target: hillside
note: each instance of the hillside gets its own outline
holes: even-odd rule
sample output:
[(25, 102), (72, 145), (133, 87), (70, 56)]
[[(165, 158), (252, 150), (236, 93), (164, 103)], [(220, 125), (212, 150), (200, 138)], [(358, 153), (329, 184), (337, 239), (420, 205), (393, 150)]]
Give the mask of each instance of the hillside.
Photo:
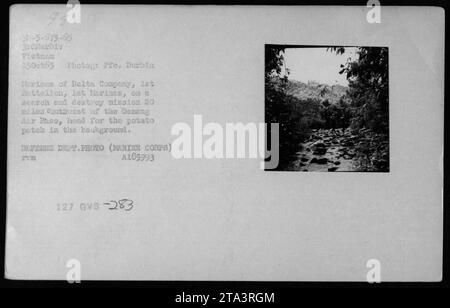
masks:
[(328, 100), (332, 104), (337, 104), (342, 96), (346, 100), (348, 100), (344, 97), (348, 88), (341, 85), (335, 85), (331, 86), (326, 84), (321, 84), (317, 82), (312, 81), (308, 81), (308, 83), (304, 83), (299, 81), (293, 80), (289, 80), (286, 92), (289, 95), (291, 95), (301, 100), (308, 99), (320, 100), (321, 101)]

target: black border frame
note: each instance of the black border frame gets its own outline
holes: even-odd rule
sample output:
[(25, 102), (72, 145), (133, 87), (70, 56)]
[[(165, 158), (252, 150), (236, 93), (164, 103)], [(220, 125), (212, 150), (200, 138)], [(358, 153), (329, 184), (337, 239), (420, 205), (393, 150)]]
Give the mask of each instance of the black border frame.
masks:
[[(156, 289), (152, 293), (153, 300), (157, 299), (162, 303), (173, 304), (175, 295), (183, 291), (201, 294), (216, 294), (220, 292), (275, 292), (275, 304), (286, 303), (291, 301), (298, 302), (299, 298), (296, 292), (299, 288), (390, 288), (433, 288), (450, 287), (449, 280), (449, 234), (449, 211), (448, 207), (449, 193), (449, 181), (446, 175), (449, 157), (444, 154), (444, 174), (443, 205), (444, 209), (443, 248), (443, 269), (441, 282), (384, 282), (377, 284), (371, 284), (364, 282), (274, 282), (268, 281), (260, 282), (248, 281), (244, 282), (238, 281), (83, 281), (78, 284), (70, 284), (65, 281), (19, 280), (9, 280), (4, 278), (5, 231), (6, 225), (6, 165), (8, 81), (9, 29), (9, 5), (20, 3), (35, 4), (39, 3), (58, 4), (64, 4), (68, 1), (45, 0), (41, 1), (12, 1), (2, 1), (2, 8), (0, 18), (2, 24), (1, 31), (0, 49), (2, 53), (0, 64), (0, 93), (3, 104), (0, 113), (0, 133), (4, 146), (0, 154), (0, 160), (2, 172), (1, 198), (0, 219), (0, 273), (1, 277), (0, 288), (97, 288), (102, 287), (151, 288)], [(282, 0), (278, 1), (262, 0), (251, 1), (233, 0), (191, 0), (180, 0), (132, 1), (125, 3), (118, 1), (92, 1), (80, 0), (81, 4), (175, 4), (192, 5), (196, 4), (213, 5), (331, 5), (348, 5), (365, 6), (368, 1), (343, 0), (339, 1), (311, 0)], [(382, 6), (433, 6), (440, 7), (446, 10), (450, 3), (445, 0), (400, 0), (394, 1), (380, 0)], [(448, 53), (447, 43), (448, 31), (445, 32), (445, 88), (450, 89), (447, 73), (449, 68), (447, 59)], [(449, 133), (444, 122), (444, 152), (449, 143)], [(449, 118), (449, 108), (444, 109), (445, 120)], [(448, 104), (447, 89), (444, 94), (444, 102)], [(448, 24), (448, 15), (446, 14), (444, 23)]]

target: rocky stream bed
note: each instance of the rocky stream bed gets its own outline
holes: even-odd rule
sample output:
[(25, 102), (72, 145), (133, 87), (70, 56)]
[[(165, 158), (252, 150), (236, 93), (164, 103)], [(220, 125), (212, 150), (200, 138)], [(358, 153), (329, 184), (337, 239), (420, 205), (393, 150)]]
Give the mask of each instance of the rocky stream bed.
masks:
[(367, 129), (355, 131), (348, 128), (346, 129), (313, 129), (309, 137), (306, 141), (299, 145), (299, 151), (290, 157), (289, 162), (284, 170), (297, 171), (322, 171), (326, 172), (343, 171), (375, 171), (384, 172), (389, 171), (388, 135), (382, 134), (377, 134)]

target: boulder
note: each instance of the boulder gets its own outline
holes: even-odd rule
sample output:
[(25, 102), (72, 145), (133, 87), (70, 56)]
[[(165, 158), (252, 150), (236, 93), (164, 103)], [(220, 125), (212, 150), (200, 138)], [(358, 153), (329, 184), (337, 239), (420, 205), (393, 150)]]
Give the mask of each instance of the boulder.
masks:
[(320, 148), (316, 149), (313, 153), (313, 155), (324, 155), (327, 151), (327, 149), (325, 148)]
[(315, 148), (325, 148), (326, 147), (324, 143), (320, 142), (318, 142), (313, 145)]

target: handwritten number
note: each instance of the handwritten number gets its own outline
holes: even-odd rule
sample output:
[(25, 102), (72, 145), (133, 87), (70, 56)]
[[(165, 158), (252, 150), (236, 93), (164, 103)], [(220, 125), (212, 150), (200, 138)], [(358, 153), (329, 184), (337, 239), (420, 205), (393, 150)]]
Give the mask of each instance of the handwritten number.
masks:
[(112, 200), (108, 203), (106, 203), (104, 204), (110, 205), (114, 204), (114, 206), (109, 208), (110, 210), (114, 210), (117, 209), (117, 205), (118, 205), (117, 201)]
[(122, 208), (126, 211), (130, 211), (133, 207), (134, 205), (132, 200), (128, 199), (121, 199), (123, 200), (119, 200), (119, 203), (121, 207)]

